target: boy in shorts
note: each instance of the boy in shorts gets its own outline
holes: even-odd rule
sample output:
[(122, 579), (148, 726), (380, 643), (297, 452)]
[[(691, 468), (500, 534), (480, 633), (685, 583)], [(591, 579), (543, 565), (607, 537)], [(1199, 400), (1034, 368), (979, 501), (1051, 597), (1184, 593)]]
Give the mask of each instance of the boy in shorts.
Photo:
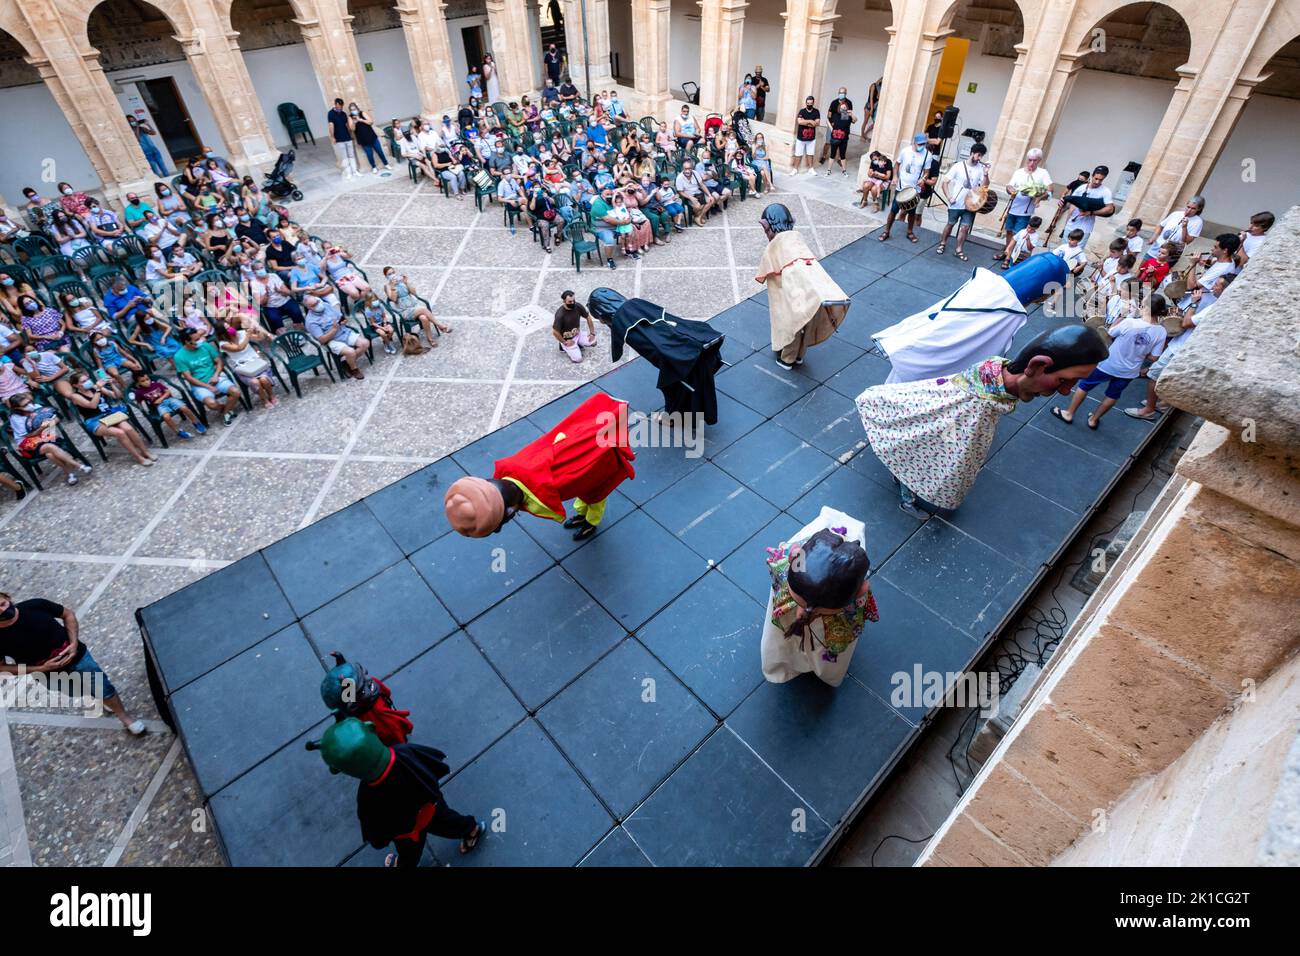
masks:
[(153, 380), (146, 370), (135, 374), (135, 385), (129, 397), (152, 410), (183, 440), (189, 440), (194, 436), (175, 419), (177, 413), (200, 434), (206, 433), (207, 428), (184, 401), (180, 399), (166, 383), (160, 380)]

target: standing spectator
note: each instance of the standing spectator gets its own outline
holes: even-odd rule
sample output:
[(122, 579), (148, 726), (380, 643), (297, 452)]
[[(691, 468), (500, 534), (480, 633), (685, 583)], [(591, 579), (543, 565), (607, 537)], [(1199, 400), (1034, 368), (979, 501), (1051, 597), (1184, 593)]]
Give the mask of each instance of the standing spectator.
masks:
[(128, 115), (126, 119), (139, 144), (151, 170), (156, 176), (167, 177), (171, 175), (158, 148), (152, 140), (152, 136), (157, 135), (156, 130), (147, 122), (138, 120), (135, 116)]
[(386, 177), (391, 175), (391, 169), (379, 138), (374, 128), (372, 118), (354, 102), (348, 107), (348, 123), (356, 143), (361, 146), (373, 174)]
[(563, 57), (559, 52), (556, 44), (551, 42), (544, 56), (544, 64), (547, 78), (552, 85), (559, 86), (563, 67)]
[(178, 375), (190, 385), (194, 397), (212, 411), (222, 413), (224, 425), (229, 426), (237, 417), (236, 407), (240, 399), (238, 387), (225, 373), (223, 360), (216, 346), (206, 341), (200, 329), (187, 329), (183, 334), (183, 347), (174, 355), (173, 362)]
[(763, 122), (765, 117), (766, 100), (771, 88), (769, 80), (763, 74), (763, 69), (762, 65), (756, 65), (753, 72), (753, 80), (755, 104), (755, 119), (759, 122)]
[(792, 175), (798, 175), (802, 159), (807, 158), (807, 173), (814, 176), (816, 172), (813, 158), (815, 151), (817, 128), (820, 122), (821, 113), (815, 106), (815, 99), (812, 95), (805, 97), (805, 105), (797, 114), (794, 132)]
[[(823, 145), (818, 165), (824, 165), (829, 158), (835, 158), (831, 153), (831, 148), (835, 141), (831, 134), (834, 130), (834, 121), (838, 117), (841, 107), (846, 107), (851, 115), (853, 108), (852, 100), (847, 97), (847, 87), (841, 87), (838, 91), (837, 97), (831, 102), (826, 115), (828, 130), (827, 138)], [(847, 132), (842, 141), (847, 145)]]
[[(848, 140), (855, 118), (850, 106), (845, 105), (848, 101), (842, 97), (837, 106), (833, 104), (832, 111), (828, 117), (828, 138), (829, 158), (833, 161), (838, 161), (842, 175), (848, 176), (846, 161)], [(828, 177), (833, 173), (833, 169), (828, 169), (827, 173)]]
[(46, 599), (36, 598), (15, 603), (9, 595), (0, 593), (0, 657), (14, 659), (15, 665), (0, 663), (0, 672), (12, 674), (33, 673), (68, 675), (78, 673), (101, 698), (104, 705), (133, 737), (146, 733), (146, 724), (128, 714), (112, 682), (79, 638), (79, 622), (73, 610)]
[(1026, 153), (1025, 164), (1013, 174), (1006, 188), (1010, 203), (1004, 225), (1006, 243), (1001, 252), (993, 257), (995, 261), (1006, 262), (1016, 237), (1027, 225), (1030, 218), (1034, 216), (1039, 201), (1050, 194), (1052, 180), (1049, 172), (1042, 167), (1043, 153), (1041, 149), (1033, 148)]
[(356, 163), (355, 148), (348, 114), (344, 108), (344, 101), (340, 98), (335, 98), (332, 109), (328, 111), (327, 117), (337, 161), (343, 178), (350, 179), (359, 173)]
[(495, 62), (491, 53), (485, 53), (482, 58), (482, 67), (481, 71), (484, 81), (487, 98), (490, 103), (497, 103), (501, 98), (500, 85)]
[(466, 76), (466, 82), (469, 89), (471, 100), (477, 99), (483, 97), (483, 88), (482, 77), (477, 64), (470, 64), (468, 72)]
[[(566, 354), (573, 363), (579, 363), (583, 360), (582, 349), (596, 346), (596, 331), (593, 319), (584, 306), (576, 302), (575, 292), (567, 290), (562, 293), (562, 305), (555, 311), (552, 333), (559, 345), (560, 350)], [(588, 332), (582, 333), (581, 324), (585, 318)]]

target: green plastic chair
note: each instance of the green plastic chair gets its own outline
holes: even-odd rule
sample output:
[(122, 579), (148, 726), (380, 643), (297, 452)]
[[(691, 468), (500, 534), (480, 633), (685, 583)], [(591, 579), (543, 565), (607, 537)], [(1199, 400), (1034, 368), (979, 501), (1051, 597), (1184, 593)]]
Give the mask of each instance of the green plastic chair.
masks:
[(593, 252), (599, 255), (598, 243), (593, 239), (586, 239), (586, 229), (581, 221), (575, 220), (566, 227), (565, 234), (570, 243), (571, 257), (576, 270), (581, 273), (581, 261), (584, 254), (589, 260)]
[(302, 397), (299, 378), (309, 371), (318, 376), (323, 367), (331, 382), (335, 381), (333, 372), (324, 357), (324, 351), (318, 342), (304, 331), (289, 328), (279, 333), (272, 342), (273, 353), (277, 356), (288, 374), (298, 398)]

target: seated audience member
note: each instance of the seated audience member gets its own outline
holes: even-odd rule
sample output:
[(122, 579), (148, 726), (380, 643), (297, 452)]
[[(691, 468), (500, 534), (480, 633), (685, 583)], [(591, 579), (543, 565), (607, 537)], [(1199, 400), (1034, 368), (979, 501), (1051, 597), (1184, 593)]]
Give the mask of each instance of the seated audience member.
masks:
[(77, 485), (80, 475), (89, 474), (92, 470), (90, 465), (80, 463), (61, 446), (57, 427), (59, 419), (54, 409), (37, 403), (30, 392), (22, 392), (8, 400), (9, 424), (18, 455), (30, 461), (43, 459), (61, 470), (65, 474), (67, 485)]
[(342, 360), (344, 373), (362, 381), (365, 377), (358, 364), (358, 358), (370, 350), (370, 345), (363, 334), (346, 324), (339, 308), (328, 299), (312, 295), (302, 297), (306, 316), (306, 330), (314, 338)]
[(52, 350), (43, 350), (36, 345), (29, 343), (26, 347), (21, 364), (28, 381), (34, 386), (48, 385), (64, 398), (70, 398), (72, 391), (71, 380), (72, 370), (63, 360), (64, 353)]
[(267, 343), (272, 340), (272, 335), (254, 321), (246, 324), (236, 311), (232, 310), (225, 315), (218, 317), (215, 323), (215, 335), (218, 346), (229, 369), (252, 391), (260, 398), (267, 409), (276, 407), (275, 388), (270, 362), (254, 347), (256, 342)]
[(151, 310), (134, 313), (133, 321), (128, 338), (129, 343), (152, 354), (156, 359), (171, 360), (179, 349), (180, 345), (176, 332), (172, 325), (159, 315)]
[(90, 232), (91, 238), (105, 246), (109, 246), (113, 242), (124, 237), (128, 234), (117, 214), (101, 205), (98, 199), (90, 198), (88, 205), (88, 209), (85, 221)]
[(398, 274), (392, 266), (384, 268), (386, 298), (405, 322), (418, 322), (431, 349), (438, 346), (432, 331), (434, 327), (443, 332), (451, 332), (452, 328), (440, 322), (417, 296), (417, 291), (413, 282), (404, 274)]
[(91, 353), (96, 366), (110, 378), (121, 393), (125, 393), (128, 383), (126, 379), (127, 372), (133, 376), (142, 370), (142, 366), (135, 358), (123, 354), (107, 331), (96, 331), (91, 340)]
[(140, 466), (151, 467), (158, 458), (149, 448), (146, 439), (131, 425), (123, 399), (124, 392), (114, 383), (108, 380), (97, 380), (84, 370), (73, 374), (70, 401), (80, 415), (88, 431), (105, 442), (113, 438)]
[(199, 434), (207, 433), (206, 427), (191, 408), (184, 402), (166, 382), (151, 377), (146, 370), (135, 375), (135, 381), (129, 396), (132, 400), (149, 409), (182, 440), (191, 440), (193, 435), (187, 426)]
[(688, 160), (683, 163), (681, 172), (677, 176), (675, 186), (677, 194), (691, 210), (695, 225), (702, 225), (707, 219), (708, 212), (715, 206), (715, 195), (707, 189), (701, 176), (696, 172), (694, 161)]
[(383, 344), (385, 353), (391, 355), (396, 353), (397, 349), (395, 342), (396, 332), (390, 313), (384, 306), (374, 291), (370, 289), (362, 299), (362, 311), (369, 325), (378, 333)]
[(100, 310), (94, 306), (92, 300), (70, 290), (60, 293), (59, 299), (63, 310), (64, 326), (74, 343), (79, 340), (84, 341), (94, 333), (101, 332), (110, 333), (114, 331), (114, 327)]
[(178, 375), (190, 386), (194, 397), (212, 411), (223, 414), (223, 425), (230, 426), (238, 416), (236, 409), (241, 399), (237, 384), (226, 374), (222, 357), (216, 346), (206, 340), (199, 329), (187, 329), (182, 335), (183, 347), (173, 356), (173, 362)]
[(47, 306), (35, 295), (23, 294), (18, 299), (22, 328), (30, 343), (44, 349), (52, 350), (69, 348), (71, 343), (63, 323), (63, 318), (59, 312)]

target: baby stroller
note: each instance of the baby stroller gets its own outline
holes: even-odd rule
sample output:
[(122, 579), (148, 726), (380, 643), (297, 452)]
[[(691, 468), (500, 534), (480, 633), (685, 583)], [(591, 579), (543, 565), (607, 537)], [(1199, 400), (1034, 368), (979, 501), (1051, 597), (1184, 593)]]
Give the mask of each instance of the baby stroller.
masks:
[(304, 197), (300, 189), (288, 178), (293, 168), (296, 156), (295, 150), (290, 150), (280, 154), (272, 171), (263, 182), (262, 187), (263, 191), (272, 198), (279, 199), (289, 197), (296, 201), (301, 201)]

